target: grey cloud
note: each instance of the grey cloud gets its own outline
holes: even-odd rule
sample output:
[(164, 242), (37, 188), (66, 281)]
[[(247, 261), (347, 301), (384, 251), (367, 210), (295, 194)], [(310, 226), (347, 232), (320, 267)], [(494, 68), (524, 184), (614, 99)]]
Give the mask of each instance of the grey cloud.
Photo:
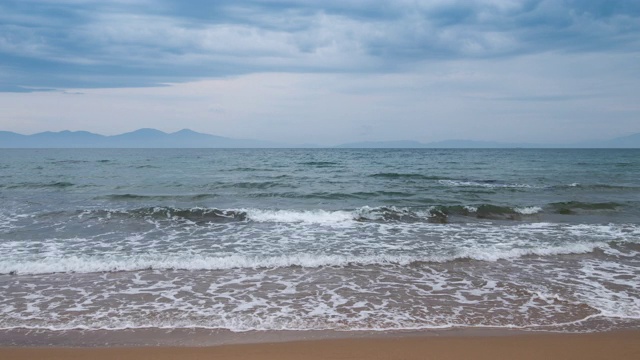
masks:
[(639, 51), (640, 4), (630, 1), (445, 1), (327, 1), (320, 4), (314, 1), (150, 1), (133, 3), (125, 1), (65, 1), (11, 0), (0, 6), (0, 61), (12, 69), (11, 75), (4, 78), (0, 90), (9, 91), (25, 86), (54, 87), (89, 87), (146, 86), (168, 82), (179, 82), (205, 77), (235, 75), (261, 71), (350, 72), (386, 72), (426, 61), (505, 57), (544, 52)]

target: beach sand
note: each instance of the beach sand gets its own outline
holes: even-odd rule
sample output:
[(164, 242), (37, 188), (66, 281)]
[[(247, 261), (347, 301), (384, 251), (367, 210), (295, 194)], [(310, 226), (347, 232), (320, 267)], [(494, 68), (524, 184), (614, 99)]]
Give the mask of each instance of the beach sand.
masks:
[(218, 360), (231, 359), (243, 360), (256, 359), (271, 360), (304, 359), (308, 360), (323, 359), (397, 359), (401, 360), (422, 359), (576, 359), (584, 360), (593, 359), (640, 359), (640, 330), (618, 332), (586, 334), (524, 334), (497, 336), (421, 336), (353, 338), (227, 345), (200, 347), (93, 347), (89, 348), (23, 347), (8, 347), (0, 348), (0, 359), (90, 359), (94, 360), (111, 359), (185, 359), (214, 359)]

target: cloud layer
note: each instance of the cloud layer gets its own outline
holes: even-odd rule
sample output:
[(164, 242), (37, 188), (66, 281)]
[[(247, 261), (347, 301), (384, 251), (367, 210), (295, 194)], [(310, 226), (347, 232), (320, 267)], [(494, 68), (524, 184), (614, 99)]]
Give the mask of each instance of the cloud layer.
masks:
[(87, 130), (110, 135), (148, 126), (171, 132), (184, 128), (236, 138), (255, 138), (280, 142), (331, 144), (357, 141), (409, 139), (428, 142), (456, 138), (518, 142), (554, 143), (610, 138), (640, 131), (640, 1), (614, 0), (428, 0), (366, 1), (166, 0), (2, 0), (0, 10), (0, 129), (28, 133), (50, 130)]
[(15, 91), (49, 88), (110, 87), (143, 86), (261, 72), (388, 73), (406, 70), (424, 63), (474, 59), (497, 59), (550, 52), (559, 53), (612, 53), (637, 52), (640, 48), (640, 1), (560, 1), (556, 0), (502, 1), (343, 1), (191, 1), (59, 0), (6, 0), (0, 6), (0, 90)]

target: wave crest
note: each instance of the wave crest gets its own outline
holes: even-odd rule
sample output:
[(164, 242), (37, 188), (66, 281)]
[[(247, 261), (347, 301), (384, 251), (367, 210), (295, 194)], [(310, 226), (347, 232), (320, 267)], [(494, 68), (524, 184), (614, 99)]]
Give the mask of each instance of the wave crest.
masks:
[(544, 256), (589, 253), (600, 247), (609, 247), (606, 242), (598, 243), (577, 243), (560, 246), (551, 246), (532, 248), (522, 248), (502, 249), (498, 247), (475, 248), (463, 249), (452, 255), (379, 255), (359, 256), (348, 254), (316, 254), (304, 253), (274, 256), (242, 255), (214, 256), (188, 253), (182, 254), (168, 254), (128, 256), (68, 256), (60, 258), (46, 258), (37, 260), (7, 261), (0, 263), (0, 274), (20, 275), (29, 274), (113, 272), (148, 270), (222, 270), (248, 268), (254, 269), (263, 268), (276, 268), (299, 267), (307, 268), (359, 266), (417, 266), (428, 263), (441, 263), (470, 260), (493, 262), (505, 259), (513, 259), (528, 256)]
[[(314, 210), (242, 209), (193, 208), (149, 207), (133, 209), (111, 210), (89, 210), (76, 212), (79, 218), (117, 219), (130, 217), (144, 219), (193, 221), (197, 223), (245, 221), (285, 223), (301, 223), (333, 225), (360, 222), (394, 222), (409, 223), (418, 222), (447, 223), (452, 216), (499, 220), (520, 220), (524, 217), (537, 214), (544, 210), (539, 206), (522, 207), (513, 207), (488, 204), (476, 205), (443, 205), (424, 207), (404, 207), (386, 206), (374, 207), (366, 206), (353, 210), (326, 210), (318, 209)], [(123, 199), (136, 200), (139, 196), (131, 195), (123, 195)]]

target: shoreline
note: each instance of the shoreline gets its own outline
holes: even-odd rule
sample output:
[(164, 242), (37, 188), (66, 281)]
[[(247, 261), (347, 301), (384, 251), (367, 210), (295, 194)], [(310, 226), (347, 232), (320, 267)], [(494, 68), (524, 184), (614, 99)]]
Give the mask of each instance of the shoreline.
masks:
[[(0, 330), (0, 348), (87, 348), (110, 347), (200, 347), (305, 341), (316, 341), (350, 339), (377, 339), (415, 337), (469, 337), (482, 336), (487, 337), (541, 334), (565, 334), (560, 332), (546, 331), (530, 331), (519, 329), (481, 327), (476, 328), (454, 327), (452, 328), (405, 330), (354, 330), (350, 331), (328, 330), (259, 330), (236, 332), (225, 329), (179, 328), (170, 329), (156, 328), (148, 328), (109, 330), (45, 330), (23, 329)], [(615, 330), (612, 332), (620, 332), (626, 330)]]
[(580, 334), (497, 331), (484, 329), (474, 332), (438, 331), (419, 334), (414, 333), (376, 334), (366, 333), (361, 336), (288, 340), (279, 341), (272, 339), (252, 337), (258, 342), (220, 344), (215, 346), (198, 344), (198, 337), (193, 338), (197, 342), (178, 346), (119, 346), (65, 347), (59, 345), (47, 346), (0, 346), (0, 358), (13, 359), (78, 359), (91, 358), (95, 360), (108, 359), (210, 359), (294, 359), (426, 359), (582, 359), (640, 359), (640, 329)]

